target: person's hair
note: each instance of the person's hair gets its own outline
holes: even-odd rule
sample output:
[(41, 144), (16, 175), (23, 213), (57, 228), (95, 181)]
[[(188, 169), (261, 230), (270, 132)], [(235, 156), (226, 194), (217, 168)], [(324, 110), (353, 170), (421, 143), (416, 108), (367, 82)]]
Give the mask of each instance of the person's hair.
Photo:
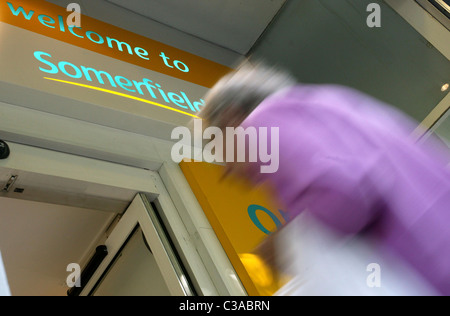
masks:
[(205, 97), (205, 107), (199, 114), (200, 117), (207, 121), (208, 125), (221, 127), (228, 126), (229, 122), (225, 122), (227, 116), (223, 115), (227, 109), (238, 115), (239, 124), (264, 100), (269, 96), (285, 88), (295, 85), (297, 82), (289, 73), (279, 68), (267, 66), (260, 62), (252, 66), (249, 62), (245, 62), (237, 69), (226, 75), (218, 81)]

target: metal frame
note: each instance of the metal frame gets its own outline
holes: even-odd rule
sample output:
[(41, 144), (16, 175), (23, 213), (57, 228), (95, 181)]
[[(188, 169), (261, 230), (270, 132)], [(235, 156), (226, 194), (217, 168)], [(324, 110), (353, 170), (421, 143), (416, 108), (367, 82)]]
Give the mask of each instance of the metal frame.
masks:
[(433, 131), (433, 129), (436, 125), (446, 114), (450, 109), (450, 92), (444, 98), (430, 113), (421, 123), (415, 130), (412, 135), (415, 139), (419, 141), (429, 133)]
[[(157, 202), (162, 204), (164, 211), (164, 221), (169, 223), (169, 227), (178, 227), (180, 222), (184, 225), (184, 230), (178, 229), (173, 231), (174, 238), (183, 244), (184, 251), (178, 252), (186, 257), (186, 261), (199, 272), (191, 274), (196, 276), (196, 280), (207, 286), (210, 281), (215, 286), (201, 287), (203, 295), (224, 296), (248, 296), (247, 292), (210, 224), (189, 185), (180, 168), (172, 163), (165, 162), (159, 170), (159, 177), (153, 180), (159, 188), (163, 187), (162, 191), (168, 194), (159, 197)], [(194, 245), (184, 243), (189, 239), (194, 240)], [(195, 251), (200, 256), (193, 256), (191, 251)], [(202, 262), (197, 261), (201, 258)], [(204, 276), (210, 276), (205, 279)], [(214, 292), (210, 291), (214, 288)]]
[(177, 296), (192, 296), (196, 294), (194, 290), (188, 281), (189, 277), (185, 273), (174, 251), (154, 210), (150, 204), (148, 197), (144, 194), (140, 192), (135, 198), (105, 243), (108, 250), (108, 254), (99, 266), (81, 293), (82, 296), (88, 296), (93, 292), (105, 274), (118, 253), (124, 244), (137, 226), (140, 226), (150, 247), (164, 279), (172, 295)]
[[(437, 8), (428, 0), (416, 0), (417, 4), (418, 3), (435, 18), (450, 31), (450, 19)], [(434, 0), (438, 5), (443, 5), (439, 2), (441, 2), (441, 0)]]

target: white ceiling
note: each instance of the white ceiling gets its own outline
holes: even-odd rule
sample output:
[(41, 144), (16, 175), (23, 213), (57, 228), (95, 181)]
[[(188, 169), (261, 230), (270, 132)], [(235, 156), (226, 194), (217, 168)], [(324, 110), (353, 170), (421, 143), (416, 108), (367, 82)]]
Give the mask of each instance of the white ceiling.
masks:
[(109, 2), (163, 24), (207, 41), (245, 55), (255, 43), (282, 7), (286, 0), (170, 0), (106, 0)]

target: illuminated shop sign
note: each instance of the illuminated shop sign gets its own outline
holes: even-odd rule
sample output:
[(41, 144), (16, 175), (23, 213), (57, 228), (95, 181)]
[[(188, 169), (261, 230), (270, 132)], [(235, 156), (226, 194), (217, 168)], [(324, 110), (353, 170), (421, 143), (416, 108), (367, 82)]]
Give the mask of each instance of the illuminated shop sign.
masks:
[[(179, 125), (187, 121), (181, 117), (165, 116), (158, 108), (195, 118), (204, 105), (203, 97), (211, 86), (231, 69), (217, 63), (86, 16), (82, 16), (80, 26), (71, 25), (66, 8), (41, 0), (0, 0), (0, 22), (3, 31), (0, 35), (3, 71), (0, 75), (3, 82), (17, 85), (92, 104), (127, 112), (159, 121)], [(106, 99), (111, 100), (106, 95), (117, 97), (116, 101), (102, 103), (95, 92), (103, 93)], [(16, 65), (17, 71), (11, 68), (12, 64)], [(10, 53), (13, 47), (17, 54)], [(29, 67), (23, 67), (24, 61)], [(146, 108), (143, 104), (152, 105)], [(69, 45), (76, 46), (72, 50)], [(125, 103), (129, 108), (124, 108)]]
[(83, 48), (142, 67), (206, 87), (210, 87), (222, 76), (230, 70), (228, 67), (164, 44), (83, 15), (81, 27), (68, 26), (66, 19), (67, 14), (66, 9), (42, 0), (22, 0), (20, 1), (2, 1), (0, 8), (0, 21)]
[(449, 30), (450, 30), (450, 0), (415, 0), (436, 19)]
[[(167, 91), (158, 83), (147, 78), (143, 78), (139, 80), (133, 80), (120, 75), (113, 75), (104, 70), (99, 70), (92, 67), (81, 65), (76, 65), (68, 61), (57, 61), (53, 60), (52, 55), (46, 52), (36, 51), (33, 56), (40, 62), (39, 68), (44, 74), (49, 75), (64, 74), (67, 78), (67, 80), (58, 79), (49, 77), (44, 77), (44, 79), (103, 92), (146, 103), (153, 105), (196, 118), (198, 118), (194, 113), (199, 112), (204, 105), (204, 100), (192, 102), (184, 91), (180, 91), (177, 93)], [(84, 79), (96, 85), (88, 85), (75, 81), (78, 79)], [(123, 89), (123, 92), (111, 90), (111, 88), (119, 88)], [(163, 102), (177, 106), (171, 107), (160, 103)]]

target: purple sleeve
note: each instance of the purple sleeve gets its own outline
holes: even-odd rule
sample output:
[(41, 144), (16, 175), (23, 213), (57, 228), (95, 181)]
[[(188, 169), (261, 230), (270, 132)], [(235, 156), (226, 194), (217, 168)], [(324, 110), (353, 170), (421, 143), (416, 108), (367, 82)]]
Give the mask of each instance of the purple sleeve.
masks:
[[(261, 161), (249, 168), (251, 178), (261, 181), (267, 180), (272, 183), (279, 197), (292, 217), (307, 209), (323, 221), (336, 229), (346, 233), (354, 233), (360, 231), (369, 225), (383, 205), (381, 190), (387, 190), (391, 184), (389, 176), (381, 180), (379, 174), (389, 174), (389, 166), (377, 141), (368, 127), (362, 126), (357, 117), (343, 111), (335, 111), (326, 106), (309, 102), (307, 98), (286, 97), (282, 98), (273, 98), (252, 114), (242, 125), (245, 128), (252, 126), (257, 127), (279, 128), (279, 170), (271, 174), (261, 174), (257, 167), (261, 166)], [(338, 106), (339, 100), (333, 100), (330, 104)]]

